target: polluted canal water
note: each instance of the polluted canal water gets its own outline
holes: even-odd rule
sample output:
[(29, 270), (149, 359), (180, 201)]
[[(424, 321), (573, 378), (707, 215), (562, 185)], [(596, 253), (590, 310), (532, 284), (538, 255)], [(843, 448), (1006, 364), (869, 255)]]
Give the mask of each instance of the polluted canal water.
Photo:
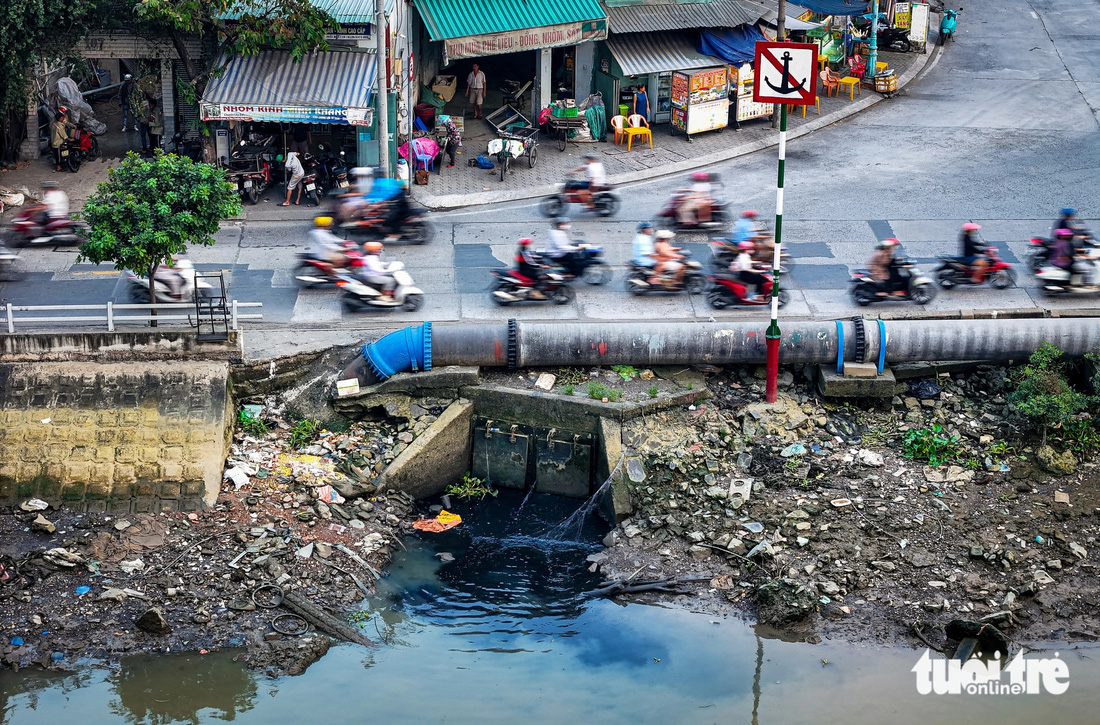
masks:
[(380, 644), (372, 649), (340, 644), (300, 676), (271, 680), (233, 661), (234, 652), (131, 657), (112, 670), (88, 662), (71, 672), (0, 671), (0, 723), (196, 723), (226, 721), (246, 723), (384, 722), (397, 723), (660, 723), (908, 723), (1029, 724), (1048, 720), (1068, 724), (1096, 722), (1100, 649), (1048, 644), (1027, 658), (1058, 657), (1068, 666), (1070, 687), (1064, 694), (976, 695), (919, 695), (914, 670), (924, 650), (784, 641), (778, 634), (736, 619), (690, 612), (690, 599), (673, 608), (583, 597), (601, 581), (585, 562), (607, 530), (596, 515), (568, 518), (578, 505), (576, 500), (504, 490), (497, 497), (455, 506), (464, 523), (448, 532), (407, 537), (375, 593), (350, 618)]

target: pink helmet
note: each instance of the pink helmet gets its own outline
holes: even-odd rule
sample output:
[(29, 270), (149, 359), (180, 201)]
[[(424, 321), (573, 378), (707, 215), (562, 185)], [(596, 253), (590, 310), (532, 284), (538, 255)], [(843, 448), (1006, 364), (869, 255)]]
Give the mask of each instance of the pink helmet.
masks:
[(752, 218), (756, 217), (759, 213), (755, 210), (752, 209), (742, 212), (742, 218)]
[(697, 171), (692, 174), (692, 179), (696, 181), (709, 181), (710, 177), (708, 172), (701, 171)]
[(742, 241), (738, 243), (738, 248), (746, 251), (754, 249), (755, 246), (753, 242), (749, 241)]
[(971, 222), (967, 222), (969, 223), (964, 223), (962, 227), (963, 231), (976, 231), (981, 229), (982, 227), (978, 224)]

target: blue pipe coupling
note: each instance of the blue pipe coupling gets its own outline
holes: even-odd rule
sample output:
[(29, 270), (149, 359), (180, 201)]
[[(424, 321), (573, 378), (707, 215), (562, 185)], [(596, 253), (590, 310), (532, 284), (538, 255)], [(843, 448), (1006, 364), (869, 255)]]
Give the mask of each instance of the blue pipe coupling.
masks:
[(379, 381), (385, 380), (398, 372), (415, 372), (432, 370), (432, 322), (426, 322), (419, 326), (409, 327), (390, 333), (375, 341), (363, 346), (362, 355)]

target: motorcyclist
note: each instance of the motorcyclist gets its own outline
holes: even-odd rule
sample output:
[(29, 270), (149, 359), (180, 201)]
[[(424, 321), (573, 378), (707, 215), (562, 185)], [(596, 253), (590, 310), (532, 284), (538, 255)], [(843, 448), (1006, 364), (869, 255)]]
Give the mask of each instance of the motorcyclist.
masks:
[(1053, 266), (1071, 273), (1072, 271), (1076, 254), (1076, 250), (1073, 243), (1074, 233), (1070, 228), (1058, 228), (1054, 234), (1054, 240), (1048, 262)]
[[(766, 282), (766, 278), (761, 274), (755, 271), (756, 265), (752, 255), (756, 245), (751, 241), (743, 241), (738, 243), (739, 253), (729, 268), (731, 272), (737, 274), (740, 280), (746, 287), (746, 301), (753, 302), (759, 301), (759, 291)], [(751, 295), (747, 292), (752, 289)]]
[(682, 200), (677, 211), (678, 219), (682, 225), (689, 225), (693, 223), (704, 224), (710, 222), (713, 199), (713, 175), (707, 172), (693, 172), (692, 177), (693, 182), (689, 192)]
[(749, 209), (742, 212), (741, 216), (734, 225), (733, 242), (738, 244), (744, 241), (754, 241), (759, 229), (756, 219), (759, 212), (753, 209)]
[(43, 195), (42, 202), (45, 206), (46, 216), (48, 220), (53, 221), (57, 220), (68, 219), (70, 214), (69, 199), (66, 193), (62, 190), (57, 182), (49, 180), (42, 182)]
[(985, 271), (989, 264), (986, 245), (977, 233), (982, 227), (976, 223), (968, 222), (963, 225), (960, 240), (962, 262), (967, 265), (971, 273), (973, 283), (980, 284), (984, 279)]
[(362, 281), (381, 290), (384, 298), (392, 298), (396, 287), (396, 281), (387, 264), (380, 259), (384, 248), (382, 242), (372, 241), (364, 245), (365, 255), (358, 274)]
[(170, 260), (167, 265), (159, 265), (153, 276), (154, 280), (160, 280), (168, 285), (170, 297), (176, 300), (182, 301), (181, 296), (182, 288), (184, 280), (179, 268), (184, 266), (184, 261), (177, 257), (173, 256)]
[(886, 296), (890, 293), (903, 297), (905, 293), (901, 286), (902, 281), (895, 254), (896, 250), (900, 243), (896, 238), (886, 238), (879, 243), (877, 249), (870, 262), (869, 267), (872, 278), (884, 289), (876, 294), (880, 296)]
[(597, 154), (587, 152), (584, 156), (585, 163), (583, 166), (573, 169), (571, 173), (578, 173), (582, 171), (586, 172), (586, 180), (573, 182), (573, 186), (577, 189), (578, 195), (587, 210), (593, 210), (595, 206), (593, 199), (594, 193), (608, 187), (605, 167), (598, 159)]
[(577, 253), (581, 248), (570, 240), (568, 232), (571, 226), (568, 219), (564, 217), (558, 217), (554, 221), (548, 235), (548, 244), (544, 254), (555, 263), (572, 270)]
[(668, 273), (672, 275), (674, 286), (681, 286), (686, 269), (685, 265), (680, 261), (685, 257), (680, 253), (680, 248), (672, 246), (671, 241), (675, 236), (674, 232), (667, 230), (661, 230), (656, 233), (655, 252), (657, 259), (657, 263), (654, 268), (654, 272), (648, 283), (655, 286), (661, 284), (662, 276)]
[(632, 263), (638, 267), (650, 269), (656, 265), (656, 255), (654, 239), (654, 228), (651, 222), (645, 221), (638, 224), (636, 235), (633, 240)]
[(331, 231), (333, 224), (333, 217), (323, 216), (315, 217), (315, 228), (309, 232), (308, 237), (311, 247), (319, 257), (323, 258), (335, 268), (345, 267), (347, 261), (344, 246), (345, 242)]
[(1077, 221), (1075, 217), (1076, 211), (1072, 208), (1063, 208), (1060, 212), (1060, 216), (1054, 225), (1055, 235), (1057, 234), (1057, 230), (1066, 229), (1076, 232), (1081, 232), (1082, 228)]
[(515, 258), (517, 272), (521, 277), (531, 280), (533, 288), (529, 294), (531, 299), (544, 300), (546, 298), (542, 291), (544, 287), (544, 266), (540, 256), (534, 249), (533, 241), (529, 238), (523, 238), (519, 240)]
[(370, 192), (366, 195), (365, 200), (372, 213), (376, 213), (385, 217), (387, 233), (386, 241), (396, 241), (399, 237), (402, 224), (408, 215), (408, 205), (405, 197), (403, 185), (399, 179), (381, 176), (374, 179)]

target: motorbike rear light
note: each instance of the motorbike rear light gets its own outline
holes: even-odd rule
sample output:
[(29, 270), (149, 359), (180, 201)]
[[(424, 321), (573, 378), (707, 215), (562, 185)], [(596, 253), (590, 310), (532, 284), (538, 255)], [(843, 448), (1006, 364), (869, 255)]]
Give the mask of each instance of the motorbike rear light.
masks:
[(336, 286), (339, 287), (344, 287), (348, 285), (348, 282), (345, 280), (337, 280), (336, 282)]

